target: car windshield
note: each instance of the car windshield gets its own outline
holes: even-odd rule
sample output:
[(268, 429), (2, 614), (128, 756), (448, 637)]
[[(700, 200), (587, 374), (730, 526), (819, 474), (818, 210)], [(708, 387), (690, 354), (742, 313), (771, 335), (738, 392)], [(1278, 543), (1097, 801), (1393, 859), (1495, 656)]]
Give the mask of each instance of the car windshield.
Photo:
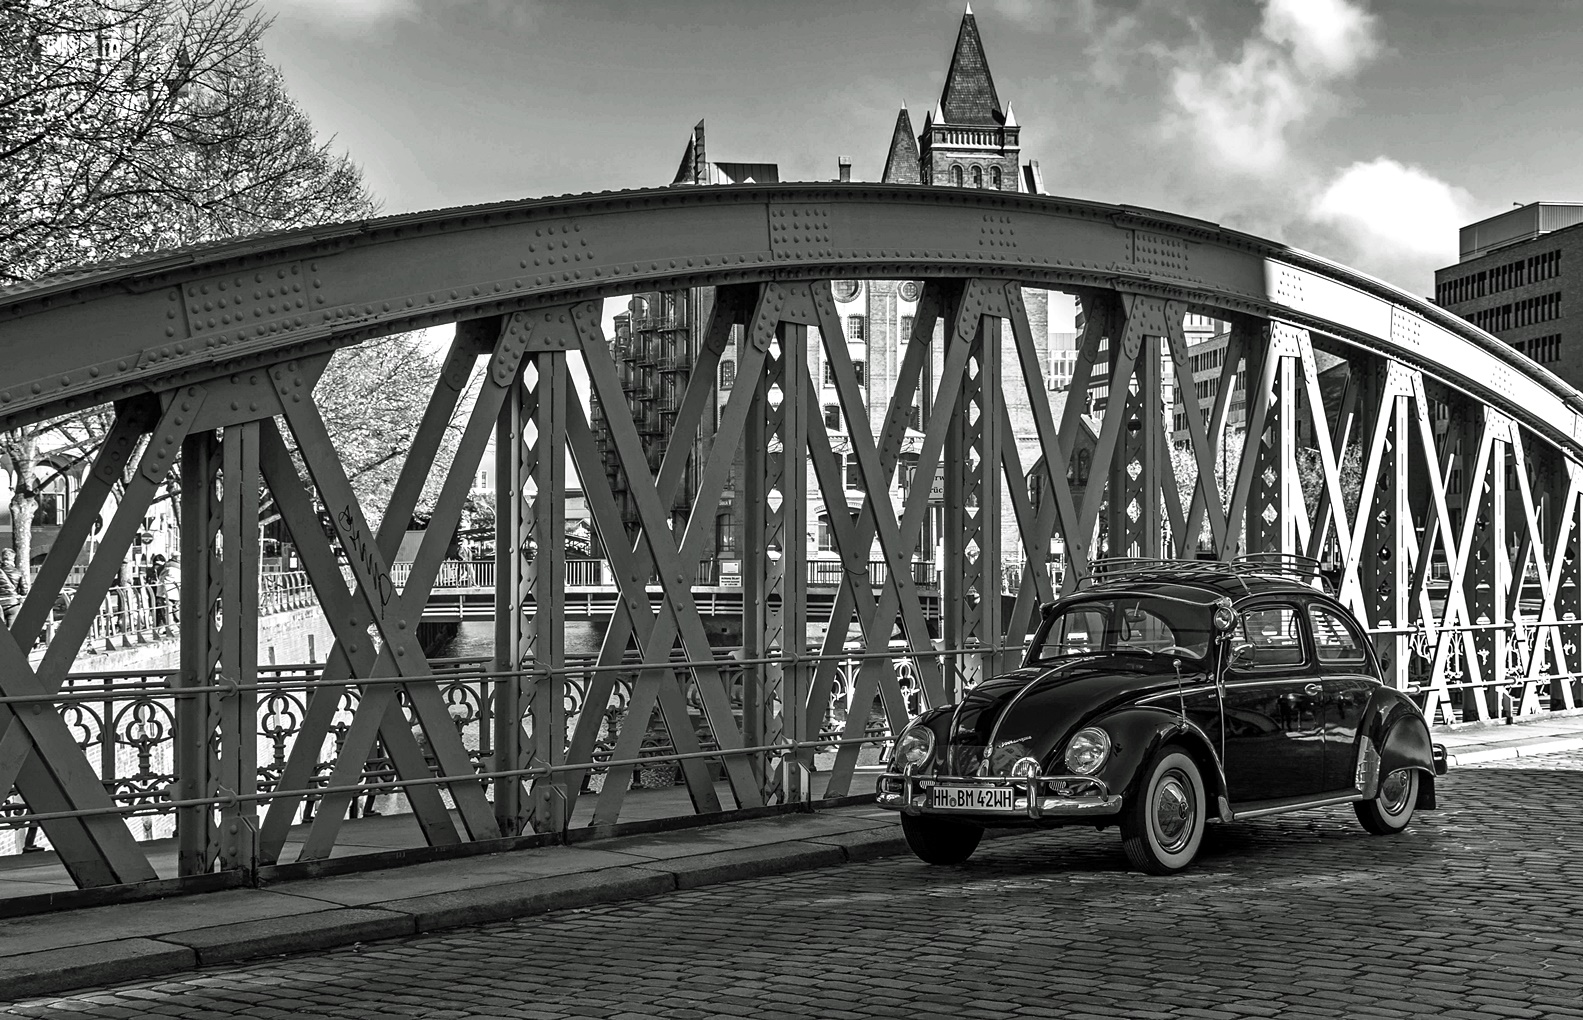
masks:
[(1037, 636), (1029, 657), (1030, 664), (1074, 656), (1107, 653), (1133, 653), (1201, 659), (1208, 653), (1212, 621), (1212, 606), (1147, 595), (1119, 595), (1073, 602), (1059, 609)]

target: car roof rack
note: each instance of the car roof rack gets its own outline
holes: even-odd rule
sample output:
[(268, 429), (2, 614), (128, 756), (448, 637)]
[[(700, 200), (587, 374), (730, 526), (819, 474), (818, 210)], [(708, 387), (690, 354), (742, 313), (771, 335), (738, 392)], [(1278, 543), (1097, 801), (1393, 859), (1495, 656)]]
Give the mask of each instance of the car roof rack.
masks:
[(1161, 575), (1186, 581), (1228, 578), (1243, 579), (1257, 577), (1283, 577), (1318, 586), (1328, 593), (1335, 594), (1322, 562), (1311, 557), (1286, 553), (1254, 553), (1240, 556), (1232, 560), (1182, 559), (1139, 557), (1114, 557), (1098, 559), (1091, 563), (1088, 581), (1092, 583), (1142, 574)]

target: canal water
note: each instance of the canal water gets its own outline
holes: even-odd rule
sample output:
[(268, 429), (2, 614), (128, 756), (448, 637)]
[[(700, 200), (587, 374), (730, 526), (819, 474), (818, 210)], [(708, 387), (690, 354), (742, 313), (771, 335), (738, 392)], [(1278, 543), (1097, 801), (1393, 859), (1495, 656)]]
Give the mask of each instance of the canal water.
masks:
[[(432, 654), (430, 658), (488, 658), (494, 655), (494, 621), (462, 621), (455, 637)], [(569, 621), (564, 624), (565, 651), (568, 656), (597, 655), (605, 628), (590, 621)]]

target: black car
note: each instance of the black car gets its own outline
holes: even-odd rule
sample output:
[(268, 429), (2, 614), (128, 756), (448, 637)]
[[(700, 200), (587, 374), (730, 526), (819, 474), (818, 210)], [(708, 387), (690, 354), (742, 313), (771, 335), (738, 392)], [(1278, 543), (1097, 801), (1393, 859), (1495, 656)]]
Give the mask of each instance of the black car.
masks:
[(972, 854), (988, 826), (1118, 825), (1131, 865), (1155, 875), (1180, 871), (1196, 857), (1207, 820), (1228, 821), (1349, 802), (1367, 831), (1387, 836), (1404, 830), (1416, 808), (1435, 808), (1435, 777), (1446, 772), (1445, 749), (1432, 743), (1425, 717), (1405, 694), (1385, 685), (1375, 650), (1349, 611), (1326, 591), (1312, 568), (1287, 557), (1270, 562), (1144, 561), (1096, 566), (1095, 583), (1046, 607), (1021, 668), (970, 687), (959, 703), (932, 709), (913, 720), (892, 745), (886, 772), (878, 782), (878, 804), (900, 810), (905, 838), (917, 857), (931, 864), (959, 864)]

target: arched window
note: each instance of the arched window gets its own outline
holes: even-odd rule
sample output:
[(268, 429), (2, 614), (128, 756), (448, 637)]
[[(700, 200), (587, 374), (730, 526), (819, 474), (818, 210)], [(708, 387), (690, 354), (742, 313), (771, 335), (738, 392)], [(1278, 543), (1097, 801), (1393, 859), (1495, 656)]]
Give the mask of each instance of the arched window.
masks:
[(995, 190), (1002, 190), (1002, 170), (998, 167), (992, 167), (990, 173), (991, 187)]
[(983, 189), (983, 169), (976, 165), (972, 167), (972, 179), (973, 187)]
[(957, 187), (962, 187), (964, 184), (963, 168), (959, 165), (953, 165), (951, 168), (951, 185)]

